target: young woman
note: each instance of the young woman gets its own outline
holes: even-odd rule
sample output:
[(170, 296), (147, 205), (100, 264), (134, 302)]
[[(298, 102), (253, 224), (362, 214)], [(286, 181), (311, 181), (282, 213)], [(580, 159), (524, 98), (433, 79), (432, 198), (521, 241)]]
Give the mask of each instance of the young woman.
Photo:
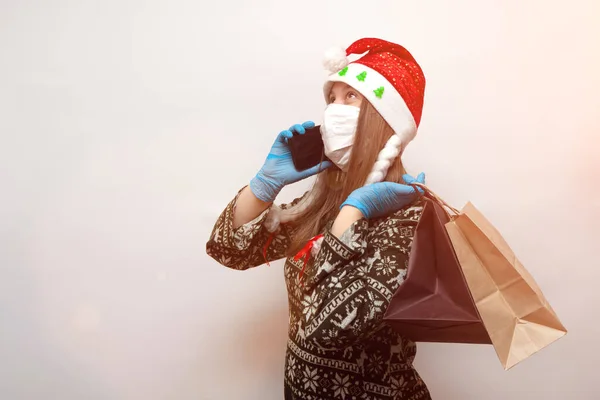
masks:
[[(327, 105), (321, 131), (328, 161), (301, 173), (295, 169), (287, 143), (294, 131), (303, 135), (306, 129), (315, 125), (311, 122), (296, 125), (278, 135), (262, 168), (245, 188), (241, 190), (219, 217), (207, 246), (207, 253), (226, 267), (243, 270), (286, 257), (285, 273), (289, 302), (289, 335), (285, 367), (285, 399), (402, 399), (410, 400), (431, 399), (428, 390), (413, 367), (416, 346), (381, 321), (392, 296), (405, 277), (413, 234), (422, 211), (418, 193), (409, 184), (415, 182), (423, 183), (423, 173), (415, 179), (406, 174), (400, 158), (403, 148), (414, 138), (422, 111), (425, 80), (420, 67), (410, 53), (401, 46), (378, 39), (361, 39), (345, 50), (330, 52), (325, 64), (331, 72), (324, 88)], [(317, 174), (314, 188), (288, 205), (276, 206), (272, 204), (283, 186)], [(357, 60), (349, 63), (348, 54), (365, 54)]]

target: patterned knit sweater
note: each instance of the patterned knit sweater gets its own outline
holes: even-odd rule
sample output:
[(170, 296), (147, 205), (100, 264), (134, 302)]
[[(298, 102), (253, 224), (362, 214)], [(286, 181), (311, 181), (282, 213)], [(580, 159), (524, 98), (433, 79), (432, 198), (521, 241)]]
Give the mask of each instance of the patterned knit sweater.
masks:
[[(305, 261), (288, 258), (284, 266), (289, 305), (289, 329), (285, 368), (285, 398), (308, 400), (343, 399), (382, 399), (423, 400), (431, 399), (429, 392), (412, 365), (416, 352), (416, 345), (395, 332), (381, 320), (393, 294), (403, 280), (407, 271), (407, 262), (415, 227), (423, 209), (422, 204), (416, 203), (388, 217), (369, 221), (362, 219), (355, 222), (339, 239), (329, 232), (333, 221), (326, 222), (323, 227), (324, 239), (316, 256), (309, 259), (301, 283), (298, 277)], [(285, 257), (294, 230), (287, 224), (282, 224), (272, 235), (265, 227), (268, 209), (252, 221), (236, 229), (231, 226), (239, 192), (219, 217), (207, 245), (207, 253), (221, 264), (234, 269), (243, 270)], [(286, 208), (298, 203), (298, 198), (290, 204), (280, 206)]]

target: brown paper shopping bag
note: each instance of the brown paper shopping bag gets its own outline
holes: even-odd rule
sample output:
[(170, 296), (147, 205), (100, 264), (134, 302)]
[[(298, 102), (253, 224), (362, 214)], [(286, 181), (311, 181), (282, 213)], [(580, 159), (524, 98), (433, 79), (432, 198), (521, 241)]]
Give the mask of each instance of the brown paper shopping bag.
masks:
[(567, 331), (560, 321), (531, 275), (525, 269), (501, 235), (494, 227), (472, 204), (468, 203), (459, 214), (448, 223), (446, 227), (473, 298), (504, 369), (508, 369), (565, 335)]
[(416, 342), (439, 342), (491, 344), (490, 338), (482, 322), (468, 288), (445, 226), (450, 221), (450, 214), (437, 202), (425, 197), (425, 205), (414, 234), (409, 261), (407, 276), (392, 298), (383, 320), (404, 336)]

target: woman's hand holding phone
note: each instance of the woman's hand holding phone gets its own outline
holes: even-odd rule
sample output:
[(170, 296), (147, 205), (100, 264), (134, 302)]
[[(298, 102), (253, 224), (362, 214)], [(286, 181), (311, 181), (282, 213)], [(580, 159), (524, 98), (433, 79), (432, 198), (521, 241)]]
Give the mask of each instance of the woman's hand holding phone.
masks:
[(331, 162), (327, 161), (301, 171), (298, 171), (294, 165), (288, 140), (294, 137), (294, 133), (301, 135), (306, 134), (306, 129), (315, 128), (314, 122), (308, 121), (301, 124), (297, 124), (279, 133), (262, 167), (250, 183), (250, 188), (253, 194), (259, 199), (265, 202), (273, 202), (283, 187), (289, 184), (294, 183), (314, 175), (331, 166)]

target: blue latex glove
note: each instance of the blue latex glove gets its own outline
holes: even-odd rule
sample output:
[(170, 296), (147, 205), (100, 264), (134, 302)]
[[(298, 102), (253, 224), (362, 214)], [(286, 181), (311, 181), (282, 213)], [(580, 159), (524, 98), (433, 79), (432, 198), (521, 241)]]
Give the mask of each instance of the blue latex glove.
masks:
[(290, 129), (280, 132), (271, 149), (261, 169), (251, 181), (250, 186), (252, 193), (259, 199), (265, 202), (273, 202), (282, 188), (288, 184), (294, 183), (309, 177), (330, 167), (333, 164), (327, 160), (322, 163), (304, 171), (297, 171), (293, 163), (290, 150), (287, 141), (293, 136), (293, 132), (300, 134), (304, 134), (306, 129), (311, 128), (315, 126), (314, 122), (308, 121), (301, 124), (293, 125)]
[[(408, 205), (417, 199), (418, 195), (414, 187), (407, 185), (391, 182), (378, 182), (357, 189), (350, 194), (342, 206), (348, 205), (356, 208), (368, 219), (381, 217), (389, 215), (399, 210)], [(424, 184), (425, 180), (425, 176), (422, 172), (416, 179), (407, 174), (402, 177), (408, 185), (415, 182)], [(419, 189), (420, 193), (423, 190)]]

